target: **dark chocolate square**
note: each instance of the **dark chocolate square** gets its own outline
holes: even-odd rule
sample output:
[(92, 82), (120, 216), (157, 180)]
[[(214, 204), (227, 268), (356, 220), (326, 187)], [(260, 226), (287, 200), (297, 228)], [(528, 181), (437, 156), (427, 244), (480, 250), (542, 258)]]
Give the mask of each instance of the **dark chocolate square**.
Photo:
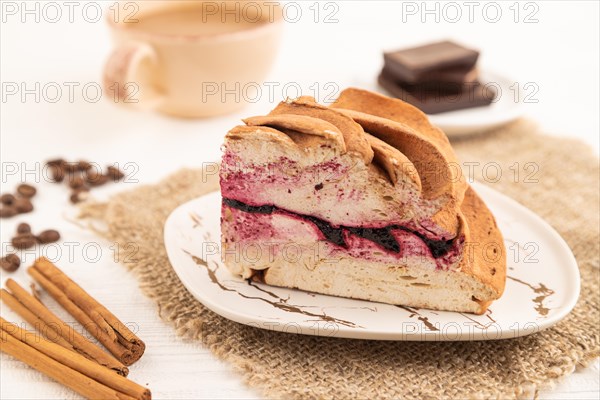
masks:
[(384, 53), (385, 68), (396, 80), (415, 84), (430, 80), (437, 75), (439, 80), (439, 74), (447, 78), (453, 75), (463, 79), (468, 75), (475, 66), (479, 55), (478, 51), (472, 50), (450, 41), (443, 41), (422, 46), (386, 53)]
[(478, 82), (478, 71), (476, 67), (474, 67), (468, 70), (453, 68), (436, 71), (427, 72), (422, 77), (423, 80), (417, 83), (407, 82), (397, 77), (397, 76), (394, 72), (389, 70), (387, 66), (384, 66), (382, 73), (402, 86), (408, 88), (414, 87), (423, 88), (431, 88), (449, 91), (450, 92), (457, 92), (462, 91), (463, 86), (467, 84), (473, 84)]
[(429, 86), (422, 86), (416, 85), (408, 86), (404, 86), (395, 81), (381, 72), (378, 79), (379, 84), (393, 96), (411, 104), (428, 114), (435, 114), (452, 111), (490, 105), (493, 101), (496, 95), (495, 91), (492, 87), (488, 87), (478, 82), (462, 85), (460, 90), (456, 91), (449, 91)]

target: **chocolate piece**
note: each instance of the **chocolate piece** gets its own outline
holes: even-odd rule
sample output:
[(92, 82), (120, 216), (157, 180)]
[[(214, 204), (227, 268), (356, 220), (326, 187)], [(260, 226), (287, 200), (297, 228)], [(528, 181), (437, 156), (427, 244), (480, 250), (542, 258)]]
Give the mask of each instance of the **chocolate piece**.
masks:
[(378, 79), (379, 84), (393, 96), (411, 104), (428, 114), (436, 114), (444, 112), (489, 105), (494, 100), (496, 93), (492, 87), (487, 87), (479, 83), (464, 85), (461, 91), (455, 93), (451, 93), (438, 89), (425, 88), (417, 86), (405, 88), (382, 73)]
[(475, 66), (469, 69), (461, 68), (448, 68), (427, 72), (422, 75), (422, 83), (428, 82), (445, 83), (462, 83), (460, 84), (476, 82), (478, 78), (478, 70)]
[(408, 82), (404, 81), (389, 68), (384, 66), (382, 73), (388, 77), (404, 86), (417, 86), (434, 87), (449, 91), (456, 91), (461, 89), (462, 85), (477, 82), (478, 76), (478, 69), (474, 67), (468, 70), (460, 68), (452, 68), (433, 71), (424, 74), (421, 81), (417, 83)]
[(422, 46), (386, 53), (384, 54), (385, 66), (395, 79), (405, 82), (415, 84), (430, 80), (432, 76), (435, 76), (436, 71), (441, 71), (450, 69), (455, 71), (449, 73), (446, 71), (441, 75), (447, 77), (457, 73), (464, 76), (461, 80), (463, 81), (476, 64), (479, 55), (478, 51), (469, 49), (449, 41), (443, 41)]

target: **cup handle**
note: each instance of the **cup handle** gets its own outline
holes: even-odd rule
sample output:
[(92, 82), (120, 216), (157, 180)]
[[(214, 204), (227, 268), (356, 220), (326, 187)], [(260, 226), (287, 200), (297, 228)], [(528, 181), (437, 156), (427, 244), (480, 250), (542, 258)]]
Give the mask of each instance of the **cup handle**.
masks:
[(152, 47), (143, 43), (130, 43), (121, 46), (114, 50), (110, 56), (105, 66), (104, 71), (103, 83), (105, 92), (111, 95), (114, 102), (145, 110), (151, 110), (155, 109), (162, 103), (164, 96), (149, 80), (140, 73), (144, 68), (147, 73), (158, 64), (158, 58), (156, 53)]

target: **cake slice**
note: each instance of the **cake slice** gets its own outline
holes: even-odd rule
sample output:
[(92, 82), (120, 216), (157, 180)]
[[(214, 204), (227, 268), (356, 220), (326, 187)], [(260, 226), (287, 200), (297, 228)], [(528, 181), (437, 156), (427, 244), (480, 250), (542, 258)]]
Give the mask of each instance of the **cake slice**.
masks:
[(332, 295), (392, 304), (481, 314), (503, 293), (506, 271), (503, 239), (492, 214), (464, 179), (457, 159), (444, 133), (430, 124), (424, 113), (401, 101), (358, 89), (346, 89), (331, 107), (326, 107), (307, 97), (281, 103), (267, 115), (249, 118), (226, 134), (220, 176), (222, 198), (222, 259), (231, 273), (267, 284)]

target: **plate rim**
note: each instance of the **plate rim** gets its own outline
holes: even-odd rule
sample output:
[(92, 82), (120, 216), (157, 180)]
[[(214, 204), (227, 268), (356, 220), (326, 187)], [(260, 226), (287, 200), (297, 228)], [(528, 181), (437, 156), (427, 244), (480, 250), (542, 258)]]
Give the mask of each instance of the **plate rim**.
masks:
[[(525, 336), (540, 332), (560, 322), (573, 310), (579, 298), (581, 287), (579, 266), (575, 257), (567, 243), (553, 227), (541, 217), (514, 199), (480, 182), (468, 182), (479, 194), (486, 191), (497, 198), (495, 199), (518, 209), (533, 218), (540, 227), (544, 228), (544, 232), (552, 237), (553, 241), (560, 245), (556, 249), (565, 255), (574, 279), (568, 290), (573, 293), (550, 319), (535, 321), (536, 329), (529, 332), (522, 333), (515, 335), (515, 330), (500, 330), (500, 337), (489, 339), (484, 335), (485, 330), (470, 333), (467, 339), (462, 333), (457, 339), (443, 339), (431, 332), (405, 333), (401, 331), (395, 332), (374, 330), (370, 328), (359, 336), (351, 333), (359, 332), (354, 328), (338, 325), (334, 337), (339, 338), (366, 340), (411, 341), (466, 341), (487, 340), (502, 340)], [(169, 263), (179, 279), (189, 293), (198, 301), (212, 311), (223, 317), (235, 322), (264, 329), (268, 328), (260, 326), (260, 322), (271, 322), (268, 318), (258, 316), (251, 317), (235, 308), (222, 306), (221, 303), (213, 301), (210, 297), (203, 297), (196, 295), (197, 289), (193, 288), (189, 279), (182, 279), (182, 275), (190, 277), (186, 267), (173, 262), (175, 257), (173, 249), (166, 245), (168, 237), (176, 226), (171, 222), (177, 218), (177, 212), (191, 204), (212, 195), (220, 195), (220, 190), (215, 190), (181, 204), (172, 211), (165, 221), (163, 229), (163, 240)], [(326, 336), (302, 331), (294, 333), (315, 336)], [(276, 326), (268, 329), (273, 331), (289, 332)], [(299, 289), (283, 288), (289, 290), (293, 290), (308, 293)], [(384, 303), (371, 302), (371, 303), (392, 306)], [(329, 296), (324, 294), (316, 294), (323, 296)]]

